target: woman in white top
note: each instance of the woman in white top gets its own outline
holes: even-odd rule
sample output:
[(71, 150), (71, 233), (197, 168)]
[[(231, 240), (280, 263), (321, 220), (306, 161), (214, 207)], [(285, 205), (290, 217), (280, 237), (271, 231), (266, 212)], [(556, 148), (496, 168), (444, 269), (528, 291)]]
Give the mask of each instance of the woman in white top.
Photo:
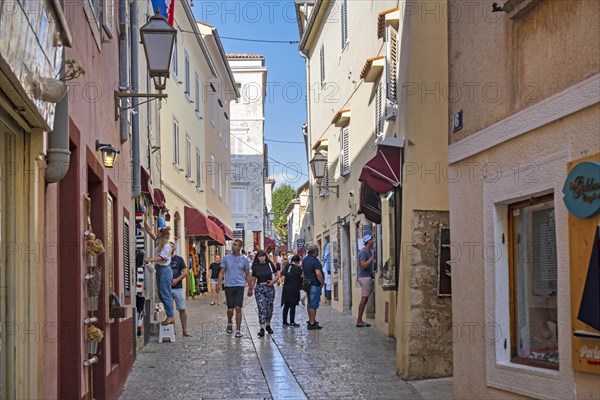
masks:
[(144, 220), (145, 228), (147, 232), (155, 241), (155, 253), (157, 256), (145, 259), (144, 263), (155, 263), (156, 274), (159, 297), (164, 306), (167, 317), (162, 323), (162, 325), (172, 324), (175, 320), (174, 315), (173, 301), (171, 289), (171, 284), (173, 277), (170, 265), (172, 249), (169, 243), (170, 235), (170, 227), (164, 226), (159, 226), (158, 236), (151, 229), (146, 220)]

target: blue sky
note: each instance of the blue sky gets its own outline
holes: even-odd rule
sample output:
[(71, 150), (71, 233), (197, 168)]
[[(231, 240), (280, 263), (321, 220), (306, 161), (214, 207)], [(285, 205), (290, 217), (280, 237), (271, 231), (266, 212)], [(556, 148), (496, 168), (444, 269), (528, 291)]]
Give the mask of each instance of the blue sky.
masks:
[[(296, 188), (307, 180), (307, 171), (306, 154), (301, 129), (302, 124), (306, 122), (306, 93), (304, 59), (299, 55), (297, 43), (268, 43), (245, 40), (265, 40), (298, 41), (299, 37), (293, 0), (279, 1), (253, 1), (249, 0), (237, 1), (210, 1), (194, 0), (193, 5), (194, 14), (197, 20), (216, 27), (221, 38), (226, 53), (245, 54), (263, 54), (268, 68), (267, 78), (268, 86), (265, 108), (265, 141), (269, 147), (270, 176), (277, 180), (277, 185), (285, 182)], [(298, 143), (278, 143), (270, 140), (293, 142)], [(235, 38), (244, 40), (234, 40), (226, 38)]]

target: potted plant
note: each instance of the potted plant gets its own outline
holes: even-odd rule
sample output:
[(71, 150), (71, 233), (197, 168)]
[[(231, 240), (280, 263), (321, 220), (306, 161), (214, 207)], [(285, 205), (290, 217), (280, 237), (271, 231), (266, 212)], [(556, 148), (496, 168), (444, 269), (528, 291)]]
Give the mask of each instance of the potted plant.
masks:
[(100, 290), (102, 286), (102, 271), (99, 267), (91, 268), (90, 273), (85, 275), (85, 285), (87, 289), (88, 301), (88, 311), (96, 311), (98, 308), (98, 297), (100, 294)]
[(97, 350), (98, 343), (102, 341), (104, 334), (102, 330), (93, 325), (88, 325), (86, 331), (86, 340), (87, 352), (90, 354), (96, 354)]
[(103, 254), (105, 251), (102, 241), (96, 237), (94, 233), (89, 232), (86, 236), (84, 247), (84, 252), (86, 260), (86, 265), (89, 267), (97, 267), (97, 259), (98, 255)]

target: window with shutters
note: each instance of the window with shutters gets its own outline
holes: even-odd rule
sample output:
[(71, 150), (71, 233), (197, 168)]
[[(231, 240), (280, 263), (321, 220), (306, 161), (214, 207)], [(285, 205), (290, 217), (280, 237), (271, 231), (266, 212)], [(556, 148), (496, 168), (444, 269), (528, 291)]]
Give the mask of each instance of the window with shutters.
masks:
[(324, 196), (328, 196), (330, 191), (326, 188), (329, 187), (329, 163), (326, 163), (325, 166), (324, 171), (324, 175), (319, 186), (319, 196), (323, 197)]
[(384, 111), (383, 107), (384, 101), (384, 82), (380, 81), (378, 85), (375, 101), (375, 141), (376, 143), (383, 138), (384, 123)]
[(349, 145), (349, 127), (341, 128), (340, 137), (340, 176), (346, 176), (350, 174), (350, 168)]
[(195, 103), (194, 101), (195, 107), (195, 112), (197, 117), (201, 119), (200, 102), (200, 81), (198, 76), (196, 72), (195, 77)]
[(173, 118), (173, 164), (179, 166), (180, 164), (179, 140), (179, 124), (177, 120)]
[(388, 24), (386, 35), (386, 75), (387, 85), (386, 96), (389, 101), (396, 103), (397, 99), (397, 30), (392, 26)]
[(215, 127), (215, 116), (216, 110), (215, 111), (216, 104), (215, 106), (216, 97), (215, 92), (211, 91), (208, 94), (208, 98), (210, 114), (210, 120), (211, 126)]
[(211, 154), (210, 157), (210, 187), (214, 193), (217, 186), (216, 187), (217, 177), (217, 169), (219, 169), (216, 162), (215, 161), (215, 156)]
[(201, 188), (202, 173), (201, 156), (200, 150), (196, 147), (196, 178), (195, 185), (196, 183), (196, 188), (199, 189)]
[(229, 179), (227, 174), (225, 174), (225, 189), (224, 187), (225, 195), (225, 204), (228, 205), (229, 203)]
[(185, 150), (186, 154), (186, 178), (192, 179), (191, 178), (192, 171), (191, 150), (191, 138), (186, 133), (186, 146)]
[(322, 44), (320, 50), (320, 80), (322, 87), (325, 83), (325, 51), (324, 44)]
[(171, 67), (172, 65), (172, 75), (176, 78), (178, 78), (179, 73), (178, 66), (178, 42), (176, 37), (175, 37), (173, 49)]
[(241, 215), (246, 215), (246, 188), (231, 188), (231, 208), (232, 214)]
[(345, 49), (348, 43), (348, 33), (347, 10), (347, 0), (342, 0), (341, 5), (341, 44), (342, 50)]
[(124, 276), (124, 286), (125, 296), (129, 297), (131, 292), (131, 281), (130, 258), (130, 241), (129, 222), (127, 218), (124, 218), (123, 225), (123, 254)]
[(186, 97), (190, 102), (191, 100), (191, 96), (190, 89), (191, 85), (190, 78), (190, 63), (189, 56), (186, 51), (185, 53), (184, 51), (184, 70), (185, 92), (184, 92)]
[(222, 174), (222, 170), (221, 165), (219, 165), (218, 172), (218, 188), (219, 198), (222, 198), (223, 196), (223, 185)]

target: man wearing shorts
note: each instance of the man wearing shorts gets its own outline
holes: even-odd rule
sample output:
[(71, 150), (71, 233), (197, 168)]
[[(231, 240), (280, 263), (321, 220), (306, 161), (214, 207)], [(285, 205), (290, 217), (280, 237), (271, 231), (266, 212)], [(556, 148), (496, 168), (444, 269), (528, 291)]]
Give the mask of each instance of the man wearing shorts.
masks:
[(358, 280), (360, 284), (362, 292), (361, 300), (359, 304), (358, 315), (356, 323), (356, 327), (369, 327), (371, 325), (363, 321), (362, 317), (370, 295), (374, 290), (374, 271), (375, 257), (372, 250), (374, 244), (371, 235), (366, 234), (363, 238), (364, 247), (359, 254), (359, 263)]
[(310, 330), (314, 330), (321, 329), (321, 327), (316, 321), (316, 314), (320, 304), (321, 290), (324, 283), (324, 279), (321, 264), (317, 257), (319, 253), (319, 247), (315, 244), (310, 244), (308, 247), (308, 255), (302, 260), (302, 267), (306, 291), (308, 296), (307, 310), (309, 318), (307, 329)]
[(174, 303), (179, 313), (182, 327), (183, 335), (187, 337), (192, 336), (187, 329), (187, 316), (185, 298), (186, 298), (182, 282), (187, 276), (189, 272), (184, 259), (181, 257), (175, 254), (175, 244), (171, 242), (170, 243), (172, 249), (170, 266), (172, 271), (173, 277), (171, 284), (171, 291)]
[(227, 309), (227, 321), (226, 333), (233, 334), (232, 323), (233, 314), (235, 309), (236, 321), (236, 329), (235, 338), (242, 338), (241, 329), (243, 298), (246, 283), (248, 283), (248, 297), (252, 296), (253, 288), (251, 281), (250, 267), (250, 263), (246, 257), (241, 254), (243, 242), (239, 239), (235, 239), (232, 244), (232, 253), (224, 256), (221, 262), (221, 270), (219, 274), (218, 283), (219, 287), (223, 282), (226, 297)]

